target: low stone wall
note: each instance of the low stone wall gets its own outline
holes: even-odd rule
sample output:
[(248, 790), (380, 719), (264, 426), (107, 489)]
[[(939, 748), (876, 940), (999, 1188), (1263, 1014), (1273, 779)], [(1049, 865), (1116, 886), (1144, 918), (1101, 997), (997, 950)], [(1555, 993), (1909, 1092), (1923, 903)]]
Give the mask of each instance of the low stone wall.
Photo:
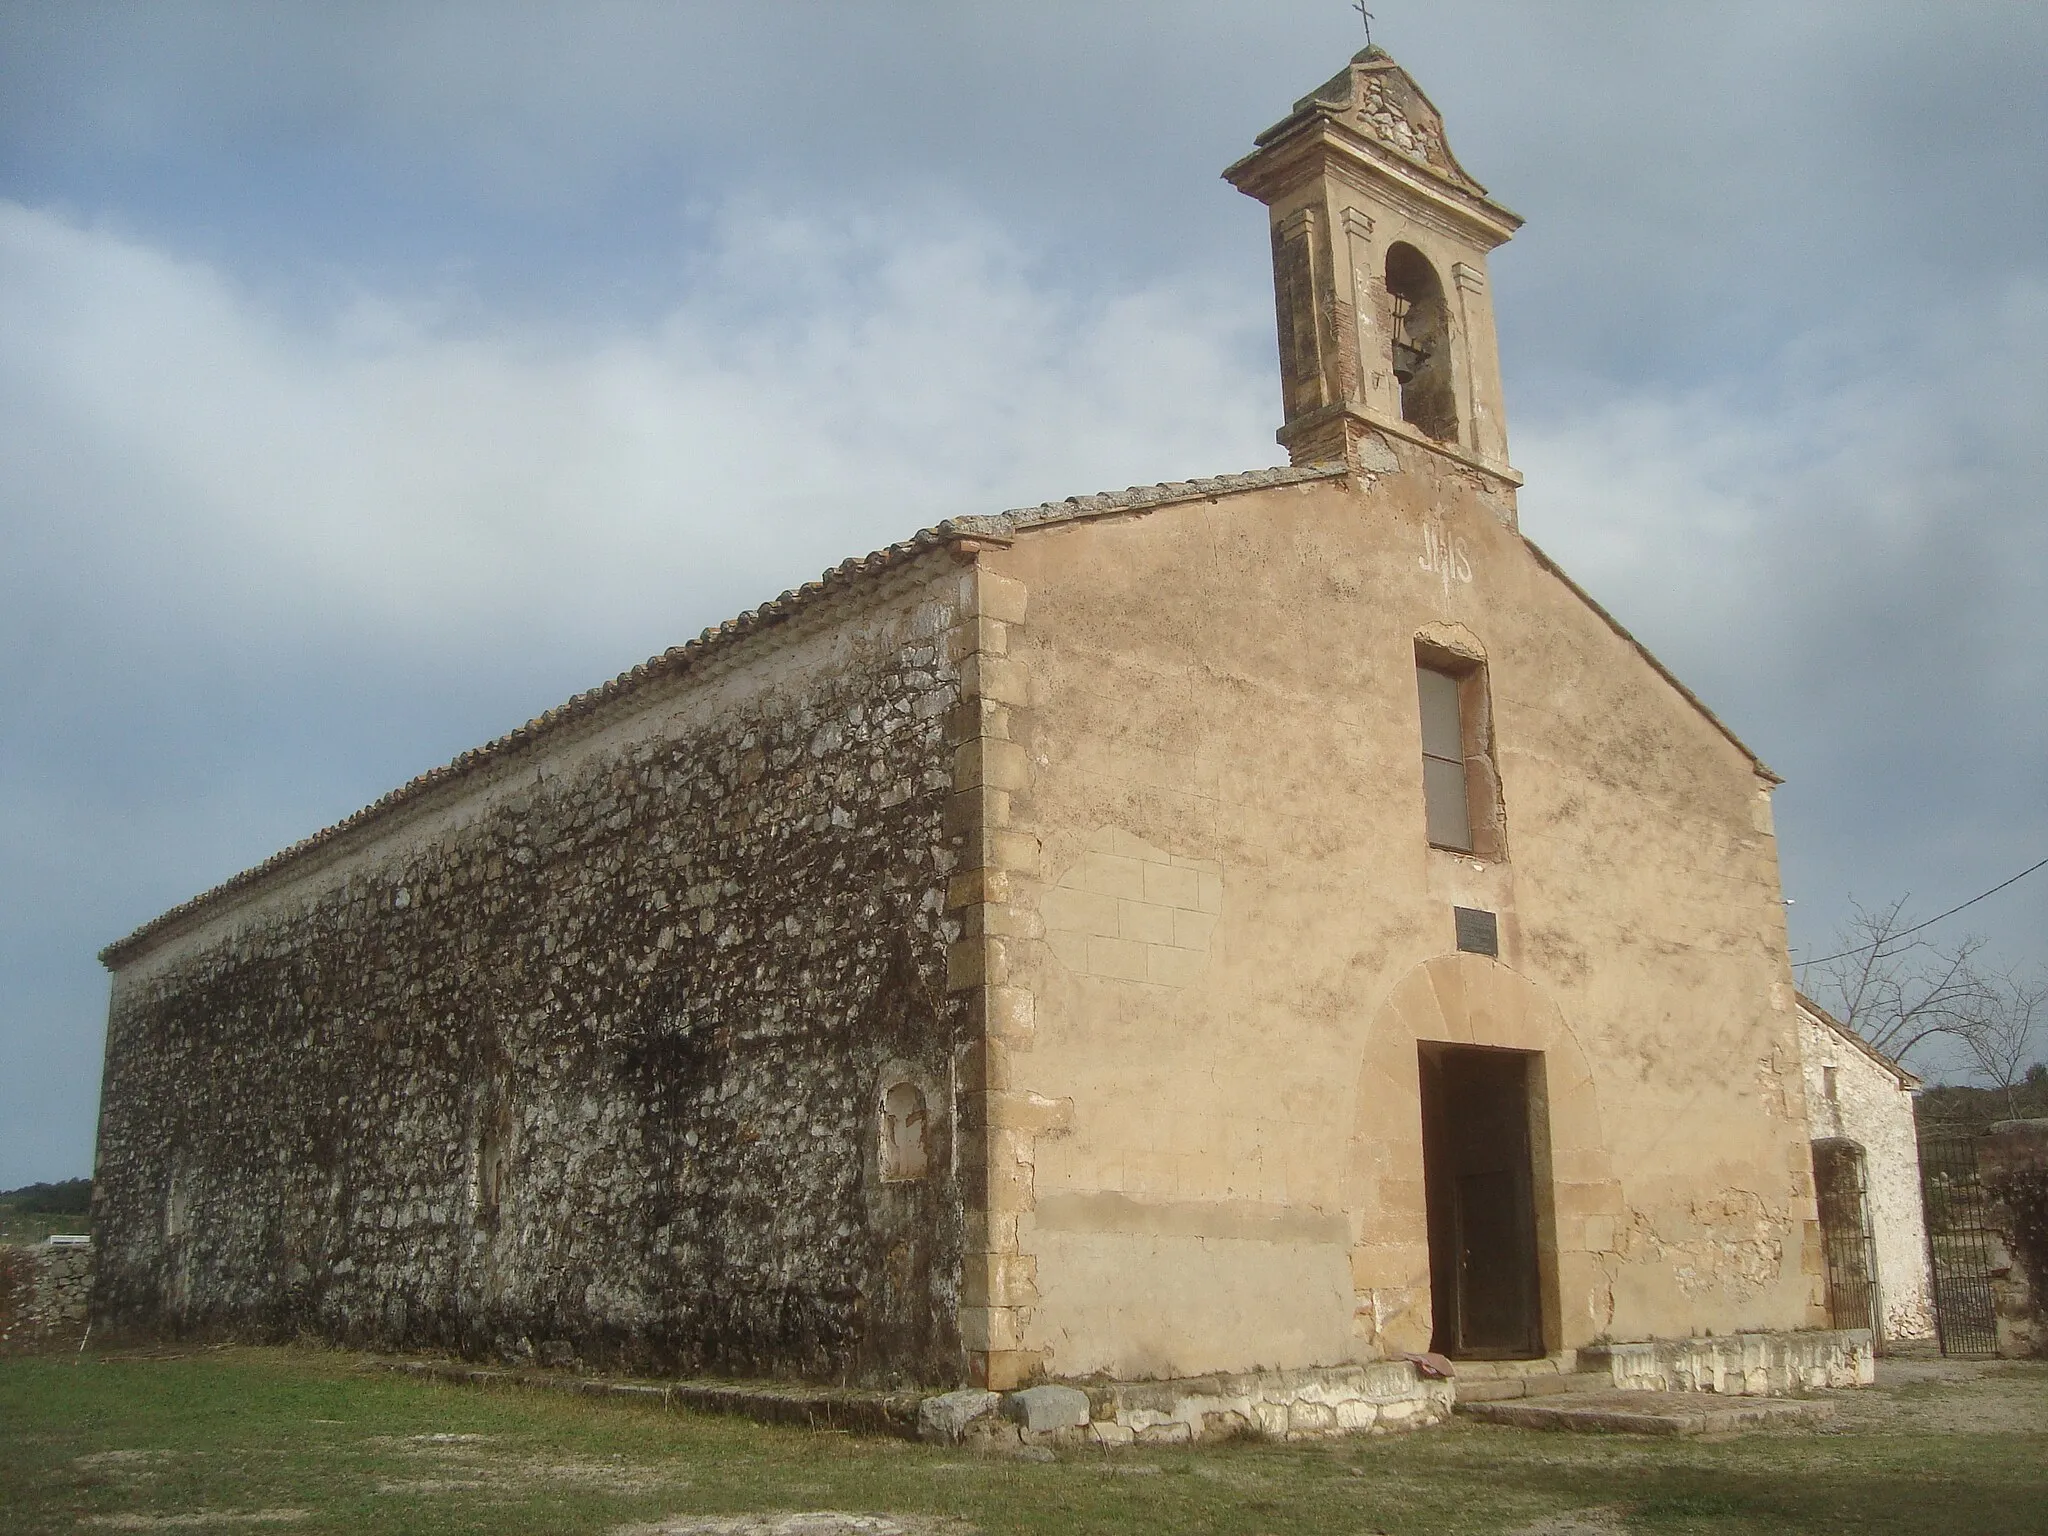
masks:
[(89, 1298), (94, 1274), (94, 1251), (90, 1244), (44, 1245), (0, 1245), (0, 1349), (30, 1348), (79, 1338), (87, 1326)]
[(1296, 1370), (1237, 1373), (1158, 1381), (1045, 1385), (1001, 1395), (972, 1389), (927, 1400), (919, 1423), (922, 1438), (944, 1441), (1013, 1441), (1028, 1445), (1096, 1444), (1106, 1446), (1172, 1444), (1255, 1435), (1292, 1440), (1417, 1429), (1448, 1421), (1454, 1398), (1452, 1382), (1423, 1377), (1412, 1364), (1403, 1361)]
[(1608, 1371), (1614, 1387), (1625, 1390), (1710, 1392), (1731, 1395), (1780, 1395), (1795, 1391), (1864, 1386), (1874, 1383), (1875, 1352), (1871, 1331), (1860, 1329), (1762, 1333), (1611, 1344), (1579, 1350), (1580, 1371)]
[(1996, 1122), (1979, 1145), (1979, 1168), (1987, 1201), (1987, 1220), (1995, 1242), (1991, 1278), (1996, 1315), (1997, 1349), (2001, 1356), (2048, 1356), (2048, 1119)]

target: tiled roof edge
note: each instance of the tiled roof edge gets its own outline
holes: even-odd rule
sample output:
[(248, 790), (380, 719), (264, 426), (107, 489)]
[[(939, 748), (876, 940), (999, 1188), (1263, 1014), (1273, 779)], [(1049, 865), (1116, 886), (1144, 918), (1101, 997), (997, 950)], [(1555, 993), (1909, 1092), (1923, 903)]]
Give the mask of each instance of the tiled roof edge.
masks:
[(1037, 527), (1268, 488), (1339, 478), (1351, 472), (1343, 462), (1323, 462), (1128, 488), (1014, 509), (989, 517), (962, 517), (941, 526), (960, 534), (984, 533), (1005, 536)]
[(1922, 1079), (1864, 1038), (1850, 1026), (1840, 1021), (1802, 990), (1794, 994), (1800, 1009), (1825, 1027), (1839, 1035), (1898, 1080), (1903, 1088), (1910, 1090), (1922, 1087)]
[(246, 891), (310, 855), (424, 797), (523, 750), (573, 722), (583, 720), (657, 680), (683, 675), (734, 644), (787, 620), (825, 596), (962, 539), (1005, 539), (1030, 528), (1258, 489), (1339, 477), (1348, 471), (1341, 463), (1255, 471), (1092, 494), (986, 516), (967, 516), (946, 520), (869, 555), (848, 559), (814, 580), (703, 632), (696, 639), (667, 650), (600, 685), (575, 696), (504, 735), (417, 776), (359, 810), (159, 915), (99, 951), (100, 963), (112, 970), (157, 938), (228, 897)]
[(1618, 636), (1625, 641), (1687, 702), (1749, 760), (1756, 774), (1776, 786), (1784, 782), (1727, 724), (1668, 668), (1636, 637), (1525, 534), (1521, 540), (1541, 567), (1556, 578), (1592, 610)]
[(574, 722), (584, 720), (659, 679), (683, 675), (737, 643), (785, 621), (829, 593), (898, 566), (955, 540), (944, 523), (866, 556), (849, 559), (822, 576), (700, 634), (692, 641), (670, 648), (602, 684), (578, 694), (511, 731), (415, 777), (348, 816), (154, 918), (99, 952), (100, 962), (112, 969), (150, 940), (224, 898), (254, 886), (281, 869), (402, 807), (529, 747)]

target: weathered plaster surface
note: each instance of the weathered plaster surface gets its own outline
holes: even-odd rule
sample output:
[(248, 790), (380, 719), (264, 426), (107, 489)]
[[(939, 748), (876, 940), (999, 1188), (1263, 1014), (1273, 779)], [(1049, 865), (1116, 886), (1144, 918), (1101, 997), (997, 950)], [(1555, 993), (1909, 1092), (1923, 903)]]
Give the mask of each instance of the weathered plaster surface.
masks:
[(1915, 1111), (1912, 1096), (1898, 1075), (1802, 1005), (1800, 1009), (1801, 1057), (1813, 1139), (1842, 1138), (1860, 1145), (1865, 1155), (1866, 1196), (1876, 1252), (1882, 1339), (1903, 1341), (1933, 1338), (1935, 1331), (1922, 1200)]
[[(1595, 1340), (1814, 1326), (1824, 1321), (1798, 1045), (1765, 778), (1757, 764), (1519, 538), (1497, 483), (1398, 440), (1375, 451), (1398, 469), (1042, 528), (984, 561), (1029, 591), (1033, 617), (1008, 650), (1030, 683), (1025, 782), (1008, 802), (1014, 825), (1037, 839), (1037, 865), (1010, 875), (1008, 977), (1034, 999), (1034, 1045), (1017, 1085), (1073, 1109), (1063, 1134), (1036, 1143), (1017, 1246), (1034, 1257), (1036, 1298), (1023, 1342), (1053, 1374), (1134, 1377), (1367, 1360), (1426, 1346), (1431, 1331), (1413, 1064), (1417, 1039), (1486, 1040), (1544, 1052), (1551, 1109), (1545, 1278), (1551, 1347)], [(1488, 657), (1508, 859), (1485, 861), (1432, 850), (1424, 843), (1413, 648), (1423, 632), (1470, 635)], [(1454, 904), (1499, 913), (1500, 960), (1451, 955)], [(1172, 879), (1190, 888), (1189, 905), (1159, 898)]]
[(946, 722), (961, 698), (958, 626), (971, 606), (955, 556), (940, 551), (791, 620), (698, 672), (651, 688), (218, 904), (117, 962), (99, 1154), (99, 1316), (111, 1325), (279, 1332), (307, 1327), (351, 1342), (760, 1373), (957, 1380), (962, 1188), (953, 1145), (953, 1094), (965, 1010), (947, 991), (948, 949), (960, 932), (944, 901), (962, 839), (945, 824), (953, 783)]

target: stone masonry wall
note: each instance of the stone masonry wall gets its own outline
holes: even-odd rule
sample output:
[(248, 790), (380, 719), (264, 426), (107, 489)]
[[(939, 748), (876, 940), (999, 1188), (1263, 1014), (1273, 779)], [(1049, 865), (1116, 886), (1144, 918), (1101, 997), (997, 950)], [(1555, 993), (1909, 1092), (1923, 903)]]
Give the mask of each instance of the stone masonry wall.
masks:
[(0, 1245), (0, 1351), (76, 1341), (87, 1327), (89, 1295), (94, 1271), (94, 1251), (89, 1245)]
[(1979, 1164), (1989, 1207), (1987, 1215), (1995, 1242), (1992, 1277), (1999, 1355), (2048, 1357), (2048, 1119), (1999, 1121), (1979, 1145)]
[(946, 887), (960, 838), (941, 824), (953, 781), (945, 722), (960, 693), (952, 636), (964, 588), (952, 555), (939, 551), (753, 639), (711, 675), (663, 685), (577, 740), (544, 739), (420, 833), (387, 832), (283, 895), (244, 903), (116, 969), (100, 1140), (96, 1319), (115, 1328), (277, 1335), (304, 1329), (368, 1347), (433, 1347), (633, 1367), (946, 1382), (959, 1378), (960, 1183), (952, 1143), (956, 1039), (967, 1010), (946, 992)]

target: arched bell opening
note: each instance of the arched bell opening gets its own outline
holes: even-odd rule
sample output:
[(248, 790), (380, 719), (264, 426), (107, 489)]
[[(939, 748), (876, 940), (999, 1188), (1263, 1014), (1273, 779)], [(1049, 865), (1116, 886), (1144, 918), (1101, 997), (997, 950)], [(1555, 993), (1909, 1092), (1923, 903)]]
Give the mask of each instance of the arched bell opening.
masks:
[(1384, 278), (1390, 303), (1391, 369), (1399, 385), (1402, 418), (1427, 436), (1438, 441), (1455, 441), (1459, 430), (1452, 365), (1450, 313), (1441, 279), (1428, 259), (1415, 247), (1399, 241), (1388, 248)]

